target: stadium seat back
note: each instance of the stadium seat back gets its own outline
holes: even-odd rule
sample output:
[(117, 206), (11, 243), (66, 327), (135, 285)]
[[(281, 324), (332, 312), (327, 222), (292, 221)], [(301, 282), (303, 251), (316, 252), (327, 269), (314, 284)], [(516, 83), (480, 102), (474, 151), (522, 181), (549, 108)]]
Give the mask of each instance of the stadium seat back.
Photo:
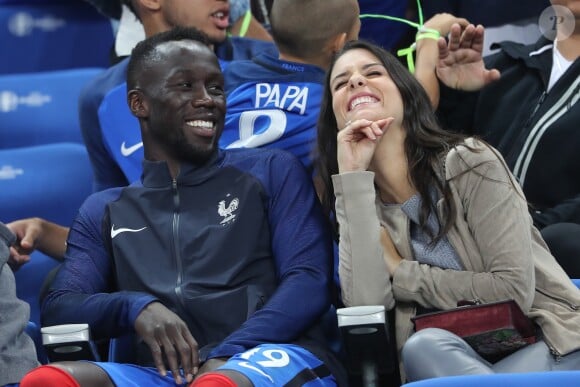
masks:
[(0, 150), (0, 213), (4, 222), (8, 222), (18, 219), (30, 217), (40, 217), (62, 225), (70, 225), (76, 215), (81, 204), (92, 191), (92, 171), (86, 150), (84, 145), (72, 143), (57, 143), (38, 146)]
[(85, 84), (103, 70), (99, 68), (78, 69), (28, 74), (0, 75), (0, 149), (28, 146), (59, 142), (72, 142), (83, 143), (78, 116), (78, 96)]
[(2, 36), (2, 59), (0, 63), (0, 74), (37, 72), (84, 67), (107, 67), (109, 63), (109, 53), (114, 41), (113, 29), (110, 21), (89, 4), (82, 1), (0, 1), (0, 36)]

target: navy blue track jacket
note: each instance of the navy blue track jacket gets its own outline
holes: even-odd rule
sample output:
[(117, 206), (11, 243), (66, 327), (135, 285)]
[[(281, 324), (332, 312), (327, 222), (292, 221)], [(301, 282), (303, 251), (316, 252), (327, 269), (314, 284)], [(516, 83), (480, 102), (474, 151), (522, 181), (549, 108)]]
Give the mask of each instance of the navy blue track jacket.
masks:
[[(83, 205), (70, 231), (65, 261), (43, 305), (43, 325), (89, 322), (94, 338), (113, 337), (134, 332), (134, 323), (141, 310), (152, 301), (160, 301), (184, 320), (200, 347), (202, 358), (227, 357), (263, 343), (308, 341), (324, 349), (326, 345), (318, 334), (317, 321), (329, 309), (332, 268), (331, 239), (309, 176), (298, 160), (285, 151), (242, 149), (229, 151), (218, 151), (206, 165), (182, 164), (179, 176), (173, 180), (165, 162), (144, 162), (142, 181), (123, 188), (115, 188), (93, 194)], [(148, 349), (141, 347), (142, 355), (148, 355)]]

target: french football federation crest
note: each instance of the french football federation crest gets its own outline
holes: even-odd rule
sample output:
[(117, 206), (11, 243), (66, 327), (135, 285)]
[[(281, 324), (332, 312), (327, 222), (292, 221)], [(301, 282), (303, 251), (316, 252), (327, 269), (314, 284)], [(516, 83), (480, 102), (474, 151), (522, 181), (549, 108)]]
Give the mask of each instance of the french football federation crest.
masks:
[(236, 215), (233, 213), (238, 209), (239, 203), (239, 199), (234, 197), (226, 208), (226, 201), (224, 200), (220, 201), (218, 205), (218, 214), (225, 218), (219, 224), (226, 224), (231, 222), (235, 220)]

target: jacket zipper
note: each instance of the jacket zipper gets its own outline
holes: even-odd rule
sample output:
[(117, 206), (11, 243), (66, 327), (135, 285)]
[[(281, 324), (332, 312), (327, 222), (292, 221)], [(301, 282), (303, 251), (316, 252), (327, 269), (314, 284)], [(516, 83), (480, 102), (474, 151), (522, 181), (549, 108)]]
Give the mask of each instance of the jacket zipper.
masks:
[(174, 290), (177, 297), (179, 303), (183, 306), (182, 286), (183, 278), (182, 261), (180, 252), (179, 235), (180, 206), (180, 200), (178, 188), (176, 179), (173, 179), (172, 183), (173, 199), (174, 209), (173, 214), (172, 227), (173, 245), (174, 255), (176, 263), (177, 275), (175, 290)]
[[(578, 311), (580, 308), (578, 305), (571, 304), (568, 300), (556, 297), (548, 293), (536, 288), (535, 290), (540, 293), (547, 297), (564, 304), (574, 311)], [(561, 353), (556, 350), (547, 339), (544, 334), (543, 339), (548, 347), (550, 352), (554, 357), (556, 362), (560, 361), (562, 357)]]
[(576, 311), (580, 310), (580, 306), (572, 304), (568, 300), (557, 297), (550, 294), (546, 292), (536, 288), (536, 291), (544, 295), (545, 296), (568, 306), (571, 310)]
[[(411, 335), (414, 330), (414, 324), (412, 323), (410, 319), (409, 318), (409, 323), (407, 331), (405, 332), (404, 339), (406, 342), (410, 337)], [(406, 219), (406, 233), (407, 239), (410, 243), (411, 239), (410, 232), (410, 220), (407, 216)], [(410, 312), (410, 317), (415, 317), (417, 314), (417, 305), (414, 301), (412, 305), (412, 309)], [(410, 248), (410, 256), (411, 256), (414, 261), (415, 259), (414, 253), (412, 247), (412, 245)]]
[(554, 359), (556, 363), (560, 362), (561, 358), (562, 358), (562, 354), (555, 349), (549, 342), (546, 338), (544, 335), (542, 339), (548, 348), (550, 353), (554, 356), (555, 359)]
[[(530, 132), (518, 157), (513, 171), (519, 183), (523, 187), (528, 168), (539, 142), (544, 134), (554, 122), (558, 120), (561, 116), (571, 109), (573, 105), (578, 101), (578, 94), (580, 90), (580, 77), (574, 83), (560, 98), (536, 123)], [(547, 94), (545, 91), (540, 98), (532, 115), (526, 124), (527, 126), (546, 98)]]
[(547, 95), (547, 91), (543, 91), (534, 108), (534, 109), (530, 115), (523, 128), (527, 128), (531, 123), (535, 115), (545, 100)]

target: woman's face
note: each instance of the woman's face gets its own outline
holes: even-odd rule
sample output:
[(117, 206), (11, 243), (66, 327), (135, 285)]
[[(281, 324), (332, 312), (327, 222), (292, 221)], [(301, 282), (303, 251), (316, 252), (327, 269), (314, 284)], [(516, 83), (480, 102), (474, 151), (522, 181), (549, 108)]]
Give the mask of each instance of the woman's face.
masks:
[(336, 118), (338, 128), (343, 128), (347, 122), (362, 118), (370, 120), (376, 120), (391, 117), (395, 118), (394, 124), (400, 125), (403, 117), (403, 103), (399, 91), (379, 59), (365, 49), (352, 49), (343, 54), (336, 62), (331, 72), (330, 83), (333, 110)]

